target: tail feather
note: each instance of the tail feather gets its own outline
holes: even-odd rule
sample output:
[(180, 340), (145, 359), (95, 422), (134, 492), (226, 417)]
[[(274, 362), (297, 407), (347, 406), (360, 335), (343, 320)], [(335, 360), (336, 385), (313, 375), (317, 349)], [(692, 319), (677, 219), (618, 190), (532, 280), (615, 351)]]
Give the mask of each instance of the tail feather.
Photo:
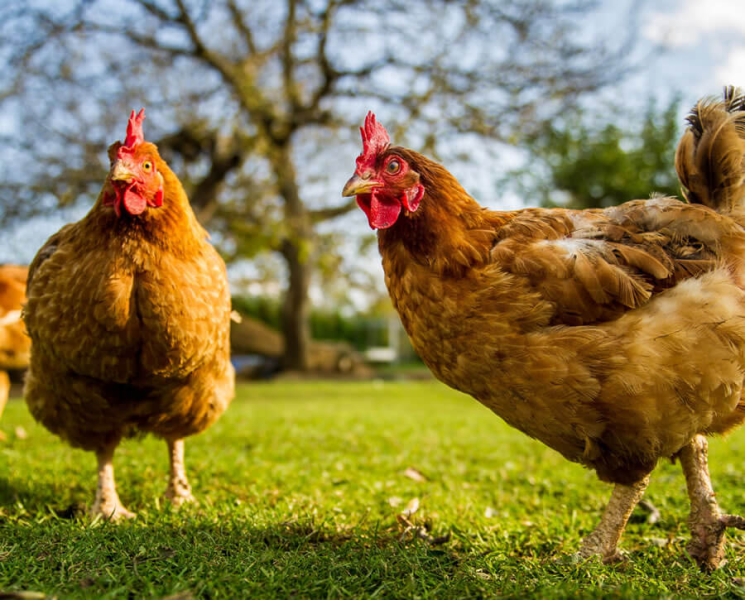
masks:
[(684, 188), (683, 194), (689, 202), (703, 204), (719, 212), (730, 212), (738, 208), (745, 208), (745, 96), (741, 90), (731, 86), (725, 88), (723, 99), (702, 99), (693, 109), (688, 118), (689, 127), (678, 144), (675, 163), (678, 176)]

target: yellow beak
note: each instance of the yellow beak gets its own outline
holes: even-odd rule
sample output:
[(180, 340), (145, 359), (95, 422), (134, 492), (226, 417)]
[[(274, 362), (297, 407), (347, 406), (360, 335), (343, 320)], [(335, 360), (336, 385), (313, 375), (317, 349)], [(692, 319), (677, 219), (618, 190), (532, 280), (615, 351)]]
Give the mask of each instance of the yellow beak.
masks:
[(383, 186), (382, 183), (363, 178), (356, 174), (350, 178), (345, 185), (342, 192), (342, 196), (346, 197), (370, 193), (374, 188)]
[(128, 183), (135, 179), (135, 177), (133, 173), (125, 167), (121, 160), (117, 160), (114, 164), (111, 173), (111, 181), (123, 181)]

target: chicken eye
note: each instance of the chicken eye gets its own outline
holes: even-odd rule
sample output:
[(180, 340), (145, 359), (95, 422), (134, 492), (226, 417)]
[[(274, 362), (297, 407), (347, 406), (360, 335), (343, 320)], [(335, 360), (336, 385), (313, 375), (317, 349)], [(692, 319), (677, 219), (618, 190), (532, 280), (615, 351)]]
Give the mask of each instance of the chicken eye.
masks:
[(149, 172), (152, 171), (153, 165), (151, 161), (145, 161), (142, 166), (142, 167), (145, 172)]
[(387, 164), (386, 169), (388, 173), (393, 174), (394, 174), (400, 171), (401, 165), (399, 161), (397, 160), (392, 160)]

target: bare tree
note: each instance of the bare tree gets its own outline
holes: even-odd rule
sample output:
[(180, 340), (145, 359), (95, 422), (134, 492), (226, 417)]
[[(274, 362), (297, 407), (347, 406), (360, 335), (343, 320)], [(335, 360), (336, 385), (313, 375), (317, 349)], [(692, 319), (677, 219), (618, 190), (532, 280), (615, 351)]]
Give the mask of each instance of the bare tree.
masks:
[(282, 255), (288, 273), (283, 318), (287, 368), (305, 369), (309, 336), (307, 322), (308, 292), (318, 247), (317, 225), (352, 210), (355, 202), (327, 201), (324, 197), (338, 198), (337, 190), (328, 191), (328, 175), (341, 159), (346, 174), (354, 151), (342, 151), (369, 106), (379, 108), (398, 140), (409, 138), (428, 151), (447, 153), (447, 140), (464, 133), (512, 143), (574, 105), (581, 96), (618, 81), (626, 70), (630, 36), (614, 44), (592, 36), (586, 18), (596, 4), (583, 0), (217, 0), (71, 0), (67, 3), (19, 4), (0, 9), (0, 54), (6, 65), (0, 72), (0, 114), (15, 116), (17, 127), (0, 127), (5, 148), (0, 175), (0, 206), (7, 221), (95, 195), (103, 178), (103, 146), (117, 137), (124, 111), (144, 104), (154, 116), (147, 128), (184, 183), (200, 219), (218, 234), (218, 242), (229, 257), (269, 249)]

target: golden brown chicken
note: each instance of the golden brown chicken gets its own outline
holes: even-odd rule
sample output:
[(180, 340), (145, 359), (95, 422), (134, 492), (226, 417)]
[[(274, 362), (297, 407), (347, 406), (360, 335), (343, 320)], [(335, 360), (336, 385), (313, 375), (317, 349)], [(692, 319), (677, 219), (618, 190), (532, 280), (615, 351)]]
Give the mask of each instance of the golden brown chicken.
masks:
[(234, 395), (234, 376), (229, 357), (230, 299), (225, 266), (195, 218), (179, 180), (160, 157), (155, 146), (142, 138), (143, 111), (130, 117), (125, 143), (116, 142), (109, 149), (111, 168), (96, 204), (81, 221), (65, 226), (42, 247), (30, 267), (25, 321), (33, 342), (30, 368), (26, 381), (25, 398), (34, 417), (70, 444), (96, 452), (100, 477), (92, 513), (115, 518), (133, 516), (121, 503), (114, 484), (113, 454), (122, 437), (148, 431), (166, 439), (172, 468), (166, 495), (177, 504), (192, 498), (183, 463), (183, 438), (201, 432), (219, 417)]
[(717, 567), (723, 554), (726, 526), (744, 527), (742, 518), (721, 515), (711, 489), (706, 462), (706, 435), (725, 433), (745, 420), (742, 392), (745, 361), (745, 195), (742, 161), (745, 156), (745, 99), (730, 89), (722, 102), (703, 101), (695, 108), (678, 152), (677, 164), (691, 204), (662, 196), (602, 210), (527, 209), (501, 213), (481, 208), (442, 166), (411, 150), (390, 145), (386, 130), (369, 114), (363, 129), (363, 150), (354, 176), (345, 184), (344, 196), (355, 195), (378, 237), (389, 294), (418, 354), (441, 381), (476, 398), (513, 426), (560, 452), (564, 457), (594, 469), (601, 480), (616, 484), (599, 526), (581, 544), (580, 555), (615, 559), (621, 533), (659, 458), (680, 457), (691, 499), (691, 553), (703, 567)]
[[(30, 349), (30, 339), (26, 333), (24, 324), (21, 318), (22, 306), (25, 301), (25, 291), (28, 269), (22, 266), (10, 265), (1, 265), (0, 270), (0, 418), (8, 400), (10, 389), (10, 380), (7, 370), (12, 369), (24, 369), (29, 365)], [(0, 430), (0, 440), (5, 436)]]

